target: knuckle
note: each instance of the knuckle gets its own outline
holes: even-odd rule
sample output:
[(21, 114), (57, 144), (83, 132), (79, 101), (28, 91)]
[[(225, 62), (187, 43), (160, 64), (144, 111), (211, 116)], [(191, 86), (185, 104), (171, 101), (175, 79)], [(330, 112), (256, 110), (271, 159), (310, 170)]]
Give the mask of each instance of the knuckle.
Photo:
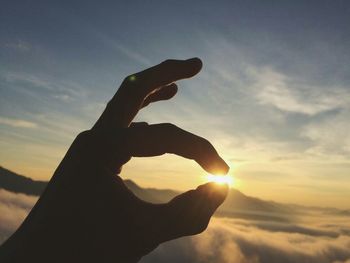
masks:
[(84, 142), (87, 140), (88, 140), (89, 137), (91, 137), (91, 131), (87, 130), (86, 131), (80, 132), (77, 136), (75, 140), (75, 141), (79, 143)]
[(127, 76), (126, 76), (123, 81), (123, 83), (128, 83), (128, 84), (132, 82), (136, 77), (135, 78), (135, 74), (131, 74)]
[(121, 87), (126, 86), (129, 84), (129, 81), (128, 81), (130, 77), (130, 76), (131, 75), (127, 76), (123, 79), (121, 86)]
[(175, 125), (171, 123), (164, 123), (162, 124), (161, 125), (162, 129), (164, 129), (164, 131), (168, 133), (172, 133), (176, 132), (179, 128)]
[(80, 133), (79, 133), (73, 142), (69, 150), (69, 152), (74, 152), (76, 151), (81, 152), (86, 150), (90, 144), (91, 136), (91, 131), (84, 131)]
[[(126, 76), (123, 81), (121, 85), (121, 89), (123, 87), (129, 87), (127, 88), (133, 87), (137, 87), (141, 85), (139, 84), (143, 81), (140, 81), (140, 77), (136, 74), (133, 74)], [(134, 91), (135, 93), (135, 90)]]
[(166, 59), (168, 60), (164, 60), (161, 64), (165, 65), (166, 66), (170, 65), (175, 61), (172, 59)]

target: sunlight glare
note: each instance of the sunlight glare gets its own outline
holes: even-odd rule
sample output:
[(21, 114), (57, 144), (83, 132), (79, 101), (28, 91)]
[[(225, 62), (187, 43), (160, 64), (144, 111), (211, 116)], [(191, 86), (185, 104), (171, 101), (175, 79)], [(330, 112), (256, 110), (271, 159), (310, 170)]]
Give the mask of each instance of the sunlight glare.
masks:
[(210, 182), (214, 182), (218, 184), (226, 184), (230, 187), (232, 187), (234, 183), (234, 180), (232, 176), (230, 175), (216, 175), (208, 174), (207, 177), (207, 181)]

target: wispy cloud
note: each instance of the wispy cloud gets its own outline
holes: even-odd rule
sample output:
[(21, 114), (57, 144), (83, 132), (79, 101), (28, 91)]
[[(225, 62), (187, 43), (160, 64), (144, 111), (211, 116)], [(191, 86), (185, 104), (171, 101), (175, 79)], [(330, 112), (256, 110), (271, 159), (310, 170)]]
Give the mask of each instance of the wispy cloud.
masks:
[(21, 52), (26, 52), (31, 50), (32, 48), (32, 46), (27, 42), (22, 40), (18, 40), (16, 41), (3, 43), (3, 47), (20, 51)]
[(139, 53), (134, 50), (130, 49), (125, 46), (118, 43), (110, 39), (106, 38), (105, 41), (110, 44), (113, 48), (126, 56), (131, 59), (143, 65), (147, 66), (151, 66), (152, 64), (145, 56)]
[[(45, 96), (54, 98), (65, 102), (69, 102), (86, 97), (87, 93), (86, 88), (77, 83), (71, 81), (63, 80), (57, 80), (48, 75), (27, 73), (23, 72), (6, 71), (4, 72), (0, 72), (0, 77), (2, 77), (7, 84), (12, 88), (18, 89), (24, 91), (28, 94), (34, 93), (34, 97), (40, 95), (41, 97)], [(43, 91), (46, 93), (39, 94)]]
[(30, 121), (18, 119), (13, 119), (4, 117), (0, 117), (0, 124), (2, 124), (17, 128), (28, 128), (33, 129), (31, 128), (36, 128), (39, 126), (35, 123)]
[(310, 123), (309, 125), (305, 126), (300, 135), (312, 140), (313, 144), (307, 151), (310, 153), (318, 155), (324, 155), (328, 156), (333, 155), (346, 158), (350, 156), (350, 121), (349, 123), (350, 115), (350, 110), (345, 110), (340, 113), (334, 116), (330, 116), (330, 117), (318, 122)]
[(340, 87), (332, 87), (324, 90), (320, 87), (310, 86), (300, 83), (295, 83), (298, 85), (290, 85), (298, 80), (287, 78), (289, 77), (270, 68), (263, 68), (258, 70), (254, 69), (252, 74), (256, 79), (255, 87), (257, 92), (257, 97), (260, 103), (273, 106), (282, 111), (305, 114), (310, 116), (327, 111), (345, 107), (350, 103), (350, 91)]
[(41, 88), (48, 90), (53, 90), (56, 88), (52, 84), (45, 80), (34, 75), (26, 73), (18, 72), (4, 72), (0, 75), (2, 75), (6, 82), (10, 83), (26, 85), (31, 85), (32, 87)]
[(122, 44), (121, 43), (105, 34), (104, 34), (97, 30), (94, 30), (92, 26), (89, 30), (97, 39), (101, 41), (112, 49), (122, 54), (128, 58), (138, 63), (139, 64), (146, 66), (152, 66), (151, 62), (146, 56), (141, 53)]

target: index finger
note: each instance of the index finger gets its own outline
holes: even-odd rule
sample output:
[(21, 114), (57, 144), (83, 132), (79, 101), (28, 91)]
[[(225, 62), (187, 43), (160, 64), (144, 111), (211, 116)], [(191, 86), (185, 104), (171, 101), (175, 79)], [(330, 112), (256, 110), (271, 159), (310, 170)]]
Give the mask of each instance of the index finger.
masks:
[(140, 72), (132, 76), (135, 82), (139, 79), (144, 86), (144, 91), (148, 94), (154, 90), (155, 88), (170, 84), (171, 83), (178, 80), (192, 77), (200, 71), (202, 67), (202, 61), (198, 58), (193, 58), (186, 60), (167, 60), (155, 66)]
[(202, 64), (201, 59), (196, 58), (185, 60), (167, 60), (155, 66), (135, 74), (131, 75), (124, 79), (122, 84), (107, 106), (103, 113), (94, 126), (93, 129), (103, 129), (128, 127), (142, 106), (144, 99), (150, 94), (163, 86), (167, 85), (178, 80), (189, 78), (197, 74), (201, 70)]
[(226, 163), (220, 156), (212, 144), (207, 140), (201, 137), (179, 128), (173, 124), (165, 123), (159, 124), (147, 125), (132, 127), (124, 130), (124, 136), (120, 137), (119, 136), (115, 137), (113, 133), (109, 137), (105, 137), (106, 140), (104, 149), (112, 149), (109, 151), (123, 151), (127, 156), (136, 157), (144, 157), (159, 156), (167, 153), (179, 155), (185, 158), (194, 160), (204, 169), (208, 172), (214, 174), (227, 174), (229, 167)]

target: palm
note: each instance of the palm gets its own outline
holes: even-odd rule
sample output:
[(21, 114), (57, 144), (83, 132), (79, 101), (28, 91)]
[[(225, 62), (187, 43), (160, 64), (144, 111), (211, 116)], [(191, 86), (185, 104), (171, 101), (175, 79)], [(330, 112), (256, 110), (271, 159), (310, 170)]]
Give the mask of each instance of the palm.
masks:
[[(121, 166), (125, 161), (129, 160), (129, 156), (124, 156), (122, 151), (116, 151), (114, 155), (119, 157), (113, 160), (113, 167), (106, 165), (107, 158), (101, 151), (105, 152), (106, 146), (101, 147), (104, 141), (110, 141), (105, 134), (101, 135), (89, 131), (83, 133), (76, 139), (61, 166), (66, 170), (62, 172), (63, 176), (57, 175), (57, 180), (68, 187), (63, 188), (62, 194), (58, 197), (61, 201), (66, 200), (64, 208), (70, 207), (74, 214), (70, 213), (68, 217), (77, 219), (77, 224), (72, 224), (71, 219), (68, 220), (66, 228), (72, 228), (71, 232), (77, 232), (77, 228), (82, 230), (78, 235), (89, 229), (89, 236), (88, 243), (83, 246), (97, 252), (95, 256), (97, 261), (102, 255), (108, 259), (116, 258), (124, 260), (121, 262), (135, 262), (158, 246), (162, 242), (183, 236), (196, 234), (201, 232), (206, 228), (212, 214), (225, 198), (227, 191), (226, 187), (213, 184), (206, 184), (178, 196), (166, 204), (153, 204), (145, 202), (134, 195), (125, 185), (121, 178), (113, 175), (113, 170), (121, 170)], [(125, 137), (120, 134), (124, 141), (115, 140), (121, 149), (127, 147)], [(145, 124), (133, 124), (130, 129), (134, 129), (148, 126)], [(76, 195), (77, 189), (83, 185), (85, 189), (80, 189), (79, 199)], [(70, 163), (77, 155), (79, 158)], [(57, 182), (49, 186), (56, 187)], [(93, 259), (91, 255), (86, 260)], [(57, 214), (57, 208), (53, 211)], [(59, 213), (55, 217), (60, 217)]]

